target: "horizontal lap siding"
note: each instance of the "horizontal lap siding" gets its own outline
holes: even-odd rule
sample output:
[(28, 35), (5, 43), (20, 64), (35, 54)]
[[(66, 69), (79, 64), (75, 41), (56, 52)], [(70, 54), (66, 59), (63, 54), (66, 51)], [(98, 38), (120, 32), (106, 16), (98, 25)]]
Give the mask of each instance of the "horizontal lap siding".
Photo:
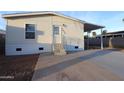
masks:
[[(9, 44), (8, 46), (7, 44), (6, 50), (6, 54), (9, 55), (17, 55), (30, 54), (34, 54), (46, 52), (51, 52), (51, 44)], [(16, 48), (20, 48), (23, 50), (21, 51), (16, 51)], [(45, 48), (43, 50), (39, 50), (40, 46), (41, 47)]]
[[(7, 28), (6, 45), (6, 55), (15, 55), (30, 54), (39, 53), (48, 52), (52, 52), (53, 50), (52, 51), (53, 36), (52, 25), (58, 25), (63, 26), (63, 24), (67, 25), (68, 26), (64, 28), (65, 33), (66, 31), (66, 36), (70, 38), (76, 38), (77, 42), (75, 44), (75, 41), (72, 41), (71, 44), (69, 43), (64, 46), (68, 47), (67, 50), (70, 49), (70, 51), (79, 50), (84, 50), (84, 26), (79, 22), (75, 21), (65, 18), (57, 16), (45, 15), (47, 16), (41, 16), (29, 17), (31, 16), (24, 18), (26, 17), (18, 18), (8, 19), (7, 22)], [(36, 31), (35, 36), (36, 38), (32, 40), (25, 39), (25, 24), (36, 24)], [(16, 48), (22, 48), (22, 51), (16, 51)], [(39, 47), (43, 47), (45, 49), (43, 50), (39, 50)], [(76, 49), (74, 48), (75, 46), (79, 46), (79, 49)], [(69, 48), (68, 45), (71, 46), (71, 45), (74, 47)], [(79, 39), (82, 41), (78, 42), (78, 40)], [(68, 40), (69, 42), (69, 39)]]
[[(68, 19), (62, 17), (56, 16), (53, 17), (53, 22), (55, 25), (59, 25), (63, 27), (61, 28), (64, 30), (64, 34), (63, 37), (64, 35), (63, 39), (64, 47), (67, 51), (69, 51), (84, 50), (84, 25), (79, 22)], [(76, 46), (80, 47), (77, 49), (75, 49), (75, 45)], [(65, 28), (63, 25), (63, 24), (67, 26)]]
[[(41, 17), (35, 17), (23, 18), (9, 19), (8, 22), (7, 30), (6, 45), (6, 55), (15, 55), (30, 54), (46, 52), (51, 52), (52, 50), (52, 28), (51, 23), (52, 25), (51, 18), (50, 16), (43, 16)], [(36, 24), (36, 26), (35, 39), (25, 39), (25, 24)], [(16, 51), (16, 48), (22, 48), (22, 51)], [(39, 47), (43, 47), (45, 49), (39, 51)]]

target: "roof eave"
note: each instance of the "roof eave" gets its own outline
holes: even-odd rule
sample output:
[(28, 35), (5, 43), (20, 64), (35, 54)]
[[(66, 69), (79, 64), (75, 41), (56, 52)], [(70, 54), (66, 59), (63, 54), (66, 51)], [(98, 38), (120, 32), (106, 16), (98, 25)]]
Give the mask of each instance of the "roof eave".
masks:
[(29, 16), (42, 15), (48, 14), (55, 15), (67, 18), (73, 20), (78, 21), (82, 23), (85, 23), (85, 21), (81, 20), (68, 16), (55, 12), (31, 12), (29, 13), (22, 13), (8, 14), (3, 15), (1, 16), (5, 19), (9, 18), (20, 17)]
[(66, 18), (76, 21), (77, 21), (85, 25), (86, 24), (92, 25), (93, 27), (93, 25), (96, 26), (100, 28), (104, 28), (104, 26), (102, 26), (90, 23), (79, 19), (68, 16), (65, 15), (57, 12), (52, 12), (54, 11), (50, 12), (52, 11), (47, 11), (43, 12), (32, 12), (28, 13), (30, 12), (26, 13), (22, 13), (8, 14), (2, 15), (2, 17), (6, 19), (11, 18), (18, 17), (29, 16), (42, 15), (48, 14), (60, 16)]

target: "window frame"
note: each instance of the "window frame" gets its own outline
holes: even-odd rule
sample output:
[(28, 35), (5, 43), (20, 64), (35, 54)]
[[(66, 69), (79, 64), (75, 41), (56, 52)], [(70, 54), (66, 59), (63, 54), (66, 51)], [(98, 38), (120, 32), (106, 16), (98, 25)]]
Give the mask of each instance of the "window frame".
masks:
[[(36, 29), (36, 24), (34, 24), (26, 23), (25, 26), (25, 39), (31, 39), (35, 39), (36, 35), (35, 37)], [(34, 25), (34, 32), (32, 29), (31, 31), (27, 30), (27, 25)], [(31, 37), (27, 37), (27, 34), (31, 33), (30, 34), (32, 33), (33, 35), (34, 33), (33, 38)]]

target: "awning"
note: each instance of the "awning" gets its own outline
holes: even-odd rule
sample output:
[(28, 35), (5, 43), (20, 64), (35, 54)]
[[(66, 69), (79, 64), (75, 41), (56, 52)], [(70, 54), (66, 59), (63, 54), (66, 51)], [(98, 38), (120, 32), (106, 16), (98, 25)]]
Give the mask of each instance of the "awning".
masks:
[(90, 32), (91, 30), (95, 30), (103, 28), (105, 28), (105, 26), (102, 26), (94, 24), (89, 23), (85, 22), (87, 23), (84, 23), (84, 32)]

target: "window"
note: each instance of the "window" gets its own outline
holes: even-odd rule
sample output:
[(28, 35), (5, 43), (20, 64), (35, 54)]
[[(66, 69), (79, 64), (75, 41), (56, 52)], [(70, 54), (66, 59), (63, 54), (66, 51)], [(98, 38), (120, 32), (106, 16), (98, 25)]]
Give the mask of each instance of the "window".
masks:
[(59, 35), (59, 26), (53, 26), (53, 30), (55, 35)]
[(25, 27), (25, 32), (26, 30), (25, 34), (25, 38), (28, 39), (35, 39), (35, 24), (26, 24)]

